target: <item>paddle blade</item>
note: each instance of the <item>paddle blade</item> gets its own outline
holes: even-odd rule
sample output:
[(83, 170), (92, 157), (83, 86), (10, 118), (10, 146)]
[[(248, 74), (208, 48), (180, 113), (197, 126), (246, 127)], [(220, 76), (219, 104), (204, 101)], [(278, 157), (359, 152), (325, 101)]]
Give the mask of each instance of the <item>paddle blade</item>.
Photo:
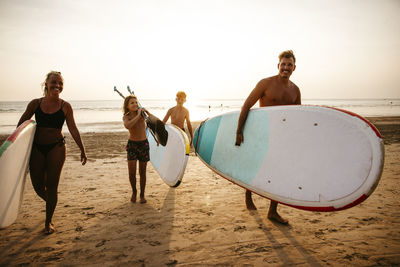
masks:
[(147, 123), (148, 127), (152, 130), (156, 137), (158, 142), (163, 146), (165, 146), (167, 142), (168, 138), (168, 133), (166, 129), (165, 128), (165, 124), (159, 119), (153, 115), (150, 114), (147, 118)]

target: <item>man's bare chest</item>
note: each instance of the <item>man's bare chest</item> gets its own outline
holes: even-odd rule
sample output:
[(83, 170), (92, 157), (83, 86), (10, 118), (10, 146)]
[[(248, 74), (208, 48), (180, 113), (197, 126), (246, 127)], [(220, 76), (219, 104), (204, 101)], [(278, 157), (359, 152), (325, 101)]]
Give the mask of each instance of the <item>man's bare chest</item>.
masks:
[(265, 91), (263, 96), (260, 100), (260, 106), (279, 105), (286, 105), (295, 104), (297, 99), (297, 91), (295, 87), (291, 87), (287, 86), (289, 87), (276, 87), (271, 89), (271, 88)]

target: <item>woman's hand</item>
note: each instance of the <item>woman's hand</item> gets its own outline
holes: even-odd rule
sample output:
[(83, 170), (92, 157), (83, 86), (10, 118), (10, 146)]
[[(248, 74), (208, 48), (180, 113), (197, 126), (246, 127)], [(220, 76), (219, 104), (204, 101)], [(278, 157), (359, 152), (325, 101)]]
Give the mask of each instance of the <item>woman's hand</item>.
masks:
[(85, 165), (87, 161), (87, 158), (85, 152), (81, 152), (81, 161), (82, 165)]

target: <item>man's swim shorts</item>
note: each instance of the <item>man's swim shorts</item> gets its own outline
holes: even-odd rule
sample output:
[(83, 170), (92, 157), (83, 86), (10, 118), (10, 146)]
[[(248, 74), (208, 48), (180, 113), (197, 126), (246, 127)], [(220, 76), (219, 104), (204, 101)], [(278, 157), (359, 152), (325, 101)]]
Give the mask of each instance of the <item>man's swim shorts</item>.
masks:
[(138, 160), (141, 162), (145, 162), (149, 161), (149, 143), (147, 139), (140, 141), (136, 141), (128, 140), (128, 142), (126, 146), (127, 155), (127, 159), (130, 160)]

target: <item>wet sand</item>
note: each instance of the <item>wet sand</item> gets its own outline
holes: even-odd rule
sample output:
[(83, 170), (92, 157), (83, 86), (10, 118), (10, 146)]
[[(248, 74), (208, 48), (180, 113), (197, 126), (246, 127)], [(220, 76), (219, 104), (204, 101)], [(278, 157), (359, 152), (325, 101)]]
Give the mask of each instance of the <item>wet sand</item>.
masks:
[(384, 137), (386, 154), (384, 169), (380, 183), (374, 193), (360, 205), (344, 211), (324, 213), (304, 211), (280, 205), (279, 213), (290, 221), (290, 226), (279, 225), (266, 219), (269, 201), (254, 194), (253, 198), (258, 210), (249, 212), (244, 205), (244, 190), (209, 170), (192, 152), (190, 156), (182, 184), (174, 189), (164, 184), (150, 163), (147, 170), (146, 204), (130, 203), (131, 190), (129, 183), (124, 147), (127, 140), (127, 133), (89, 133), (81, 135), (86, 147), (89, 160), (86, 166), (80, 166), (79, 152), (71, 137), (67, 136), (68, 154), (59, 187), (59, 201), (54, 216), (56, 232), (48, 236), (43, 234), (45, 211), (45, 204), (34, 192), (28, 175), (22, 206), (16, 222), (7, 228), (0, 230), (0, 266), (36, 265), (67, 266), (73, 265), (86, 266), (208, 266), (389, 266), (400, 265), (400, 117), (369, 118), (377, 127)]

